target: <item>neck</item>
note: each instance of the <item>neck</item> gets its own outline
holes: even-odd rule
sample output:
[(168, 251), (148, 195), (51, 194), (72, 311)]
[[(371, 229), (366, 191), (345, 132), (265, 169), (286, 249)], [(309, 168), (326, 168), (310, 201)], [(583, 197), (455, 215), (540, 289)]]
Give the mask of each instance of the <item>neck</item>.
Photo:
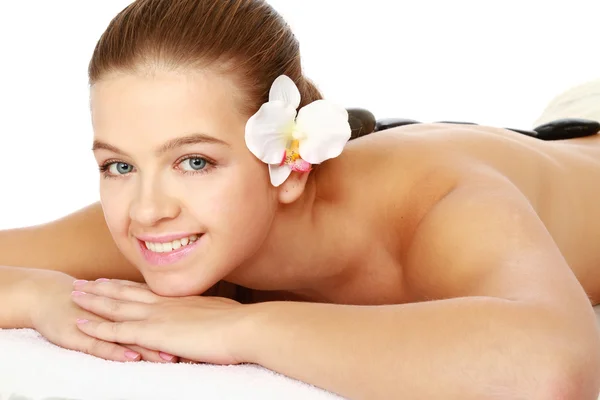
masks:
[(330, 185), (331, 181), (322, 179), (322, 166), (312, 172), (308, 179), (303, 195), (294, 203), (280, 206), (274, 219), (271, 230), (261, 249), (249, 260), (226, 279), (233, 283), (256, 290), (271, 291), (283, 291), (300, 298), (310, 299), (314, 301), (327, 301), (327, 293), (331, 292), (330, 288), (338, 287), (352, 271), (352, 265), (348, 242), (339, 232), (339, 216), (341, 212), (335, 195), (336, 191)]

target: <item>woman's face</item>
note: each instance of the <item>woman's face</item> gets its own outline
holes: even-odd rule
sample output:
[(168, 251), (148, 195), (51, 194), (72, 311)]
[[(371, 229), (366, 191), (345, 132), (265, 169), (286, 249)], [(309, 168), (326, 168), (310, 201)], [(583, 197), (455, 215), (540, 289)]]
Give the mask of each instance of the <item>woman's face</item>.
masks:
[(93, 85), (91, 92), (91, 106), (94, 131), (94, 155), (100, 168), (100, 196), (108, 227), (119, 249), (141, 272), (153, 291), (164, 296), (182, 296), (200, 294), (232, 271), (259, 250), (270, 228), (277, 203), (275, 189), (271, 187), (266, 166), (252, 155), (245, 146), (244, 131), (248, 116), (239, 115), (238, 91), (231, 80), (208, 72), (175, 73), (159, 71), (151, 74), (115, 74)]

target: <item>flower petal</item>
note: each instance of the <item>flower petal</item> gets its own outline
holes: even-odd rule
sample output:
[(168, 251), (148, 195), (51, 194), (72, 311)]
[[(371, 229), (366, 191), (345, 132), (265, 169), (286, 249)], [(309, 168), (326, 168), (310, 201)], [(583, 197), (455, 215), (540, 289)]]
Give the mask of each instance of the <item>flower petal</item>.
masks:
[(291, 107), (286, 107), (283, 102), (278, 101), (264, 103), (258, 111), (247, 121), (245, 131), (245, 137), (246, 145), (253, 154), (262, 161), (269, 164), (275, 164), (280, 163), (285, 152), (287, 143), (286, 130), (289, 130), (293, 123), (296, 115), (296, 110)]
[(299, 107), (301, 100), (301, 96), (299, 91), (292, 79), (285, 75), (282, 75), (276, 78), (271, 87), (269, 95), (269, 101), (282, 101), (288, 107), (293, 107), (295, 111)]
[(328, 159), (334, 158), (340, 155), (351, 136), (351, 129), (348, 119), (348, 114), (346, 110), (326, 100), (318, 100), (300, 109), (297, 119), (297, 129), (305, 135), (300, 141), (299, 148), (299, 153), (301, 158), (312, 164), (318, 164)]
[(300, 158), (296, 160), (290, 166), (292, 170), (292, 171), (301, 172), (309, 172), (311, 169), (311, 164), (301, 158)]
[(269, 172), (272, 185), (276, 187), (280, 186), (290, 175), (292, 171), (291, 167), (287, 165), (281, 165), (269, 164)]

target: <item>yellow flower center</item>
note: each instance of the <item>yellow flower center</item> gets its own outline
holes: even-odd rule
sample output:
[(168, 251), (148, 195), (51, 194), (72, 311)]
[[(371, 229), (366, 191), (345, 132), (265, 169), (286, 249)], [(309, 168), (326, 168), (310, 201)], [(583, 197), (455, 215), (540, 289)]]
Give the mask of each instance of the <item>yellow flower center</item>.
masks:
[(299, 141), (297, 140), (291, 139), (293, 140), (289, 141), (286, 149), (285, 156), (283, 160), (282, 164), (293, 164), (296, 160), (300, 159), (300, 156), (298, 151), (299, 149)]

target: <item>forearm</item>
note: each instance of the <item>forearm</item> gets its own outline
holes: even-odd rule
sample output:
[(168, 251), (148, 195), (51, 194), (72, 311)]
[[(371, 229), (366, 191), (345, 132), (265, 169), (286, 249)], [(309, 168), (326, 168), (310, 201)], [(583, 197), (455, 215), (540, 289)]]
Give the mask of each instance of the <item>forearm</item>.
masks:
[(598, 393), (597, 380), (578, 375), (589, 367), (594, 375), (598, 356), (584, 357), (598, 350), (596, 332), (587, 325), (570, 324), (544, 308), (494, 299), (470, 298), (392, 306), (362, 307), (304, 303), (278, 302), (253, 305), (256, 318), (251, 320), (251, 334), (247, 340), (250, 361), (289, 376), (335, 392), (352, 399), (422, 398), (427, 399), (547, 399), (551, 398), (572, 399), (555, 392), (577, 390), (569, 385), (570, 378), (577, 379), (578, 399), (595, 399)]
[(56, 274), (59, 272), (24, 268), (0, 266), (0, 328), (32, 328), (30, 315), (34, 305), (37, 285), (40, 280), (51, 274)]
[(61, 271), (78, 278), (92, 280), (102, 277), (142, 281), (141, 275), (122, 255), (114, 243), (106, 225), (100, 204), (96, 203), (60, 219), (43, 225), (10, 230), (0, 231), (0, 265), (5, 265)]

